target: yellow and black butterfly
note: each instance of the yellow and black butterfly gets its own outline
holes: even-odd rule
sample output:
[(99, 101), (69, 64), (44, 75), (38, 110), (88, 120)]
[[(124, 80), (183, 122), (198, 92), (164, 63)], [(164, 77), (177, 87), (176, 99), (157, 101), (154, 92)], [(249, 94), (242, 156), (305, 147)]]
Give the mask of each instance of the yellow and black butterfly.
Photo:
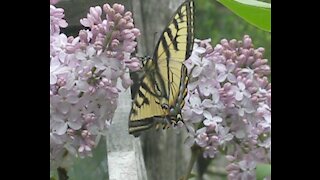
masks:
[(133, 101), (129, 119), (129, 133), (138, 136), (140, 132), (149, 128), (156, 124), (162, 124), (165, 128), (181, 120), (181, 110), (184, 105), (184, 99), (187, 93), (187, 85), (188, 81), (187, 70), (183, 63), (191, 54), (193, 46), (194, 33), (193, 26), (193, 11), (194, 5), (193, 0), (187, 0), (178, 8), (162, 33), (156, 45), (152, 58), (147, 58), (144, 62), (144, 71), (143, 75), (140, 79), (139, 86), (136, 90), (132, 91)]

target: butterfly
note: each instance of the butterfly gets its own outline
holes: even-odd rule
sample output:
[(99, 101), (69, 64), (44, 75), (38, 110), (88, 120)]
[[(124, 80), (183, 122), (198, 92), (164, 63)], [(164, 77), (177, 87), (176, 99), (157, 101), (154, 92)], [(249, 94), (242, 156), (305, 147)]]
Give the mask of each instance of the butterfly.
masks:
[(194, 36), (194, 4), (193, 0), (187, 0), (179, 6), (166, 27), (163, 31), (157, 43), (152, 57), (146, 57), (143, 61), (143, 75), (139, 79), (138, 87), (132, 87), (132, 96), (133, 98), (132, 107), (129, 118), (129, 133), (139, 137), (140, 132), (155, 126), (163, 125), (163, 129), (182, 120), (181, 111), (184, 105), (184, 99), (187, 93), (187, 87), (188, 81), (187, 70), (183, 63), (191, 54), (193, 46)]

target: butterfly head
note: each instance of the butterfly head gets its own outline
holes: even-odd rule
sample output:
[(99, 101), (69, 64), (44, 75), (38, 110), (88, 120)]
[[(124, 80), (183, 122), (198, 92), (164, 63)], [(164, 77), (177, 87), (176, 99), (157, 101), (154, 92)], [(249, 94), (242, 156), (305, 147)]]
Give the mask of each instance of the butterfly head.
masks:
[(161, 104), (162, 109), (167, 110), (169, 109), (169, 105), (164, 103), (165, 104)]
[(146, 62), (152, 59), (150, 56), (142, 56), (144, 57), (139, 57), (139, 58), (142, 62)]

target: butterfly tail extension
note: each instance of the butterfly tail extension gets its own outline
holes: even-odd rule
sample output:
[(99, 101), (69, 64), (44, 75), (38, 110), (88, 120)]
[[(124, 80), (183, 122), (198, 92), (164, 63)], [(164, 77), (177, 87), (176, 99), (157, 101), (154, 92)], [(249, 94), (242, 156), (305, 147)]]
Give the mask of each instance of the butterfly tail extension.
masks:
[(138, 137), (141, 133), (141, 132), (151, 128), (154, 124), (154, 122), (153, 118), (145, 118), (147, 119), (143, 119), (134, 121), (129, 121), (129, 134), (131, 134), (135, 136), (136, 137)]

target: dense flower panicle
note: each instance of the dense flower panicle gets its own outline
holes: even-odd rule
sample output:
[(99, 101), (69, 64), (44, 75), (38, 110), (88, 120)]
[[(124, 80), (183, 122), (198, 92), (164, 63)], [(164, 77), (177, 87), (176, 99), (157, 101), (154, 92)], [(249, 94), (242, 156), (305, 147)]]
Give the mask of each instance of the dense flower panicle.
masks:
[[(137, 42), (135, 41), (136, 37), (140, 35), (140, 31), (136, 28), (134, 28), (132, 16), (132, 12), (125, 12), (124, 6), (119, 4), (115, 4), (111, 7), (109, 4), (105, 4), (102, 9), (100, 6), (92, 7), (90, 8), (90, 12), (88, 13), (86, 18), (81, 19), (80, 21), (83, 26), (88, 27), (92, 29), (91, 33), (92, 33), (90, 42), (97, 51), (101, 50), (105, 50), (107, 54), (111, 57), (121, 60), (125, 60), (126, 65), (127, 64), (131, 64), (130, 57), (128, 54), (134, 52)], [(101, 18), (103, 12), (105, 13), (106, 19)], [(82, 43), (89, 43), (84, 37)], [(137, 65), (133, 67), (130, 65), (130, 69), (135, 69)], [(135, 64), (134, 59), (132, 63)], [(86, 32), (82, 32), (83, 34)]]
[(185, 105), (182, 111), (184, 123), (189, 132), (189, 136), (186, 141), (190, 147), (192, 145), (199, 146), (203, 151), (203, 156), (213, 158), (221, 151), (229, 155), (230, 163), (226, 168), (229, 174), (228, 179), (255, 179), (255, 168), (257, 163), (265, 162), (266, 163), (271, 162), (269, 153), (271, 149), (271, 84), (266, 76), (270, 74), (270, 68), (267, 63), (267, 59), (263, 59), (264, 48), (254, 49), (251, 38), (245, 34), (242, 41), (224, 39), (213, 48), (210, 44), (210, 40), (196, 40), (193, 52), (189, 59), (184, 61), (189, 73), (188, 93), (185, 99)]
[[(64, 10), (50, 5), (50, 30), (51, 34), (50, 39), (50, 150), (50, 159), (53, 165), (57, 166), (62, 160), (63, 153), (67, 150), (70, 154), (81, 157), (90, 156), (93, 149), (98, 142), (101, 135), (106, 135), (106, 129), (111, 123), (115, 110), (117, 106), (120, 89), (117, 84), (119, 77), (122, 81), (122, 86), (127, 89), (132, 83), (127, 70), (139, 70), (140, 64), (138, 59), (130, 55), (134, 50), (136, 46), (135, 38), (140, 34), (138, 29), (134, 28), (133, 23), (132, 14), (125, 11), (122, 5), (116, 4), (111, 8), (107, 3), (102, 9), (100, 6), (90, 8), (87, 18), (81, 19), (81, 24), (89, 28), (86, 30), (80, 30), (78, 37), (68, 37), (64, 34), (60, 32), (60, 28), (68, 26), (64, 18)], [(107, 14), (106, 18), (102, 18), (103, 11)]]
[(67, 27), (68, 24), (67, 23), (63, 18), (64, 18), (64, 10), (61, 8), (56, 8), (55, 6), (51, 5), (50, 6), (50, 35), (57, 34), (61, 33), (60, 32), (60, 28), (64, 28)]

